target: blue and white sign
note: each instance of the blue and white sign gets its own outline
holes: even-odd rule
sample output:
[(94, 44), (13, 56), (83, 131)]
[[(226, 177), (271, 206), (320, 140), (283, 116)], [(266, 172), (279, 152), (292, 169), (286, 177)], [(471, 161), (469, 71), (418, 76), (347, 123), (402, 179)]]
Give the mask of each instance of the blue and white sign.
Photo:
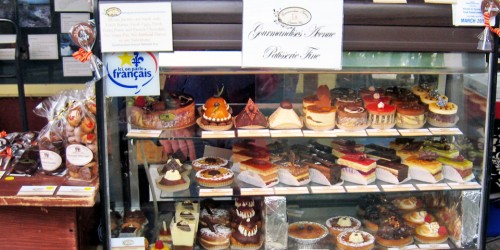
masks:
[(107, 76), (104, 81), (106, 92), (106, 96), (137, 96), (160, 95), (158, 53), (146, 52), (121, 52), (117, 53), (108, 53), (104, 55), (103, 61)]

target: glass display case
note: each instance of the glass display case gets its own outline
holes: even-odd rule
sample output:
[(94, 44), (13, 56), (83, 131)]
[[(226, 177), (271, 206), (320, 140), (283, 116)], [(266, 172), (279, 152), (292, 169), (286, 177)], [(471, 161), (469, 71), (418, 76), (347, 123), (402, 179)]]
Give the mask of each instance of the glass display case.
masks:
[[(380, 5), (358, 1), (345, 1), (344, 48), (341, 70), (247, 69), (241, 67), (240, 38), (230, 39), (241, 35), (241, 1), (173, 1), (174, 53), (160, 53), (161, 96), (113, 97), (101, 96), (104, 125), (102, 183), (106, 208), (106, 231), (108, 247), (120, 246), (127, 239), (146, 239), (153, 249), (158, 240), (175, 248), (185, 246), (201, 249), (249, 248), (254, 249), (334, 249), (349, 246), (381, 249), (413, 245), (423, 248), (482, 248), (490, 152), (491, 94), (496, 84), (489, 76), (496, 68), (488, 66), (489, 54), (475, 50), (476, 41), (465, 38), (481, 29), (452, 27), (449, 20), (442, 20), (437, 13), (448, 13), (450, 6), (409, 2), (408, 6)], [(383, 9), (388, 16), (408, 15), (408, 19), (395, 23), (370, 11), (361, 12), (370, 8)], [(403, 34), (411, 34), (422, 42), (408, 43)], [(361, 29), (368, 31), (362, 39), (351, 31)], [(359, 15), (375, 19), (369, 28)], [(367, 30), (378, 28), (386, 34), (404, 33), (384, 36)], [(463, 38), (461, 43), (445, 35), (453, 33), (454, 38)], [(419, 21), (418, 17), (430, 17), (426, 22)], [(422, 36), (438, 32), (443, 36)], [(414, 10), (412, 15), (401, 7)]]

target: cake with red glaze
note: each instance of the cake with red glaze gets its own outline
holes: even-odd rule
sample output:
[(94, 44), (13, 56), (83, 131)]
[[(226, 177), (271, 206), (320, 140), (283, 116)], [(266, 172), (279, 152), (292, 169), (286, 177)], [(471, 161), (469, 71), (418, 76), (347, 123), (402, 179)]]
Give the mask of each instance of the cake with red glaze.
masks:
[(367, 95), (363, 97), (364, 106), (366, 107), (367, 105), (375, 103), (376, 104), (378, 104), (380, 102), (382, 102), (387, 105), (390, 104), (391, 98), (387, 96), (384, 96), (379, 93), (375, 93), (372, 95)]
[(376, 178), (376, 161), (362, 156), (353, 156), (347, 155), (338, 159), (337, 163), (347, 167), (342, 169), (342, 179), (351, 182), (365, 185), (373, 182)]
[(370, 127), (377, 129), (388, 129), (394, 127), (396, 122), (395, 117), (396, 111), (396, 107), (392, 105), (386, 104), (381, 102), (377, 103), (373, 103), (366, 106), (368, 113), (368, 119), (370, 123)]

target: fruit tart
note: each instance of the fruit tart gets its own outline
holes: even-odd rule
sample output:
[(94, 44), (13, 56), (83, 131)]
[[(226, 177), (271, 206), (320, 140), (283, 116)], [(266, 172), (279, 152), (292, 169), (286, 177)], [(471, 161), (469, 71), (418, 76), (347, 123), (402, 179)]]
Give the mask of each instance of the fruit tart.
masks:
[(331, 218), (330, 218), (326, 221), (326, 225), (329, 231), (332, 235), (337, 236), (341, 233), (345, 231), (349, 231), (358, 230), (361, 228), (361, 222), (355, 218), (348, 216), (336, 216)]
[(448, 239), (448, 234), (447, 230), (444, 226), (440, 226), (438, 222), (433, 222), (429, 223), (425, 223), (419, 226), (415, 229), (415, 239), (420, 242), (423, 243), (432, 244), (436, 244), (444, 242)]
[(375, 236), (376, 242), (381, 245), (387, 247), (397, 247), (399, 248), (413, 243), (413, 229), (405, 224), (399, 217), (395, 216), (390, 216), (380, 221), (379, 228)]
[(435, 221), (435, 219), (433, 215), (424, 210), (419, 210), (421, 211), (416, 211), (407, 213), (403, 215), (403, 218), (408, 225), (414, 227), (414, 228), (425, 223), (430, 223), (434, 221)]
[(362, 231), (355, 230), (351, 231), (345, 231), (339, 234), (336, 239), (337, 241), (337, 248), (344, 250), (370, 250), (374, 248), (375, 238), (370, 233)]

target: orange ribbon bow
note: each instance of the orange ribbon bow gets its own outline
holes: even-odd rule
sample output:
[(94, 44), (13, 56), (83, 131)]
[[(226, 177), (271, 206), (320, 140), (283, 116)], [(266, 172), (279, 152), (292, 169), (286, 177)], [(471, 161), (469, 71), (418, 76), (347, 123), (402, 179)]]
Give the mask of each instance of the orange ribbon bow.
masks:
[(487, 10), (485, 13), (484, 11), (484, 23), (487, 28), (489, 28), (490, 31), (494, 33), (498, 36), (500, 36), (500, 28), (495, 28), (490, 25), (490, 14)]
[(88, 51), (82, 48), (81, 47), (78, 51), (73, 53), (72, 56), (76, 59), (82, 62), (84, 62), (90, 60), (91, 56), (93, 55), (92, 51)]

